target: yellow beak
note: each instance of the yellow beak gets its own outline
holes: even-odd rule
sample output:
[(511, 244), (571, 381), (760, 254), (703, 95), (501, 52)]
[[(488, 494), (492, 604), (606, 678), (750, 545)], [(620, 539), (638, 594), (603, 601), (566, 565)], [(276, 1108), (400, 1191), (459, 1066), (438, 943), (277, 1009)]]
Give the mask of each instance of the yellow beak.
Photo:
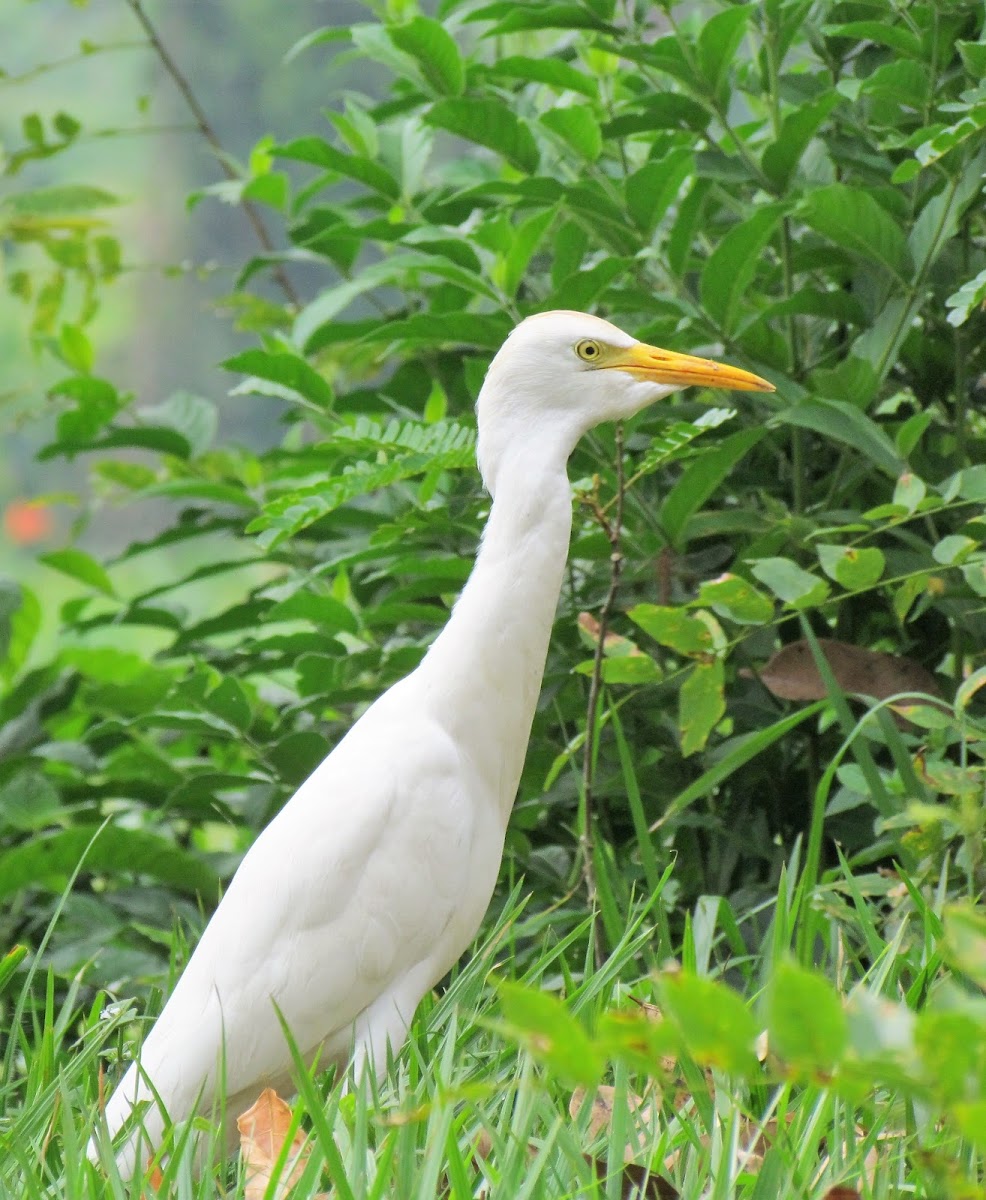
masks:
[(722, 389), (773, 392), (774, 385), (752, 373), (730, 365), (662, 349), (642, 343), (637, 343), (631, 347), (608, 356), (601, 364), (600, 368), (624, 370), (639, 379), (656, 383), (680, 386), (699, 385)]

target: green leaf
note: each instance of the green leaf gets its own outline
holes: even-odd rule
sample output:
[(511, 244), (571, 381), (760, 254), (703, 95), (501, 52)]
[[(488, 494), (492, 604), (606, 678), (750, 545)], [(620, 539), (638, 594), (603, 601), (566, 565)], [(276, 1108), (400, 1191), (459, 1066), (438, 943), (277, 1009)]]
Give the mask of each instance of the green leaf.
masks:
[(894, 444), (875, 421), (853, 404), (844, 401), (825, 399), (817, 399), (799, 403), (774, 415), (773, 419), (783, 423), (809, 429), (855, 449), (887, 475), (896, 480), (904, 470), (905, 465)]
[[(952, 1111), (960, 1133), (982, 1153), (986, 1153), (986, 1099), (957, 1102), (953, 1105)], [(980, 1042), (983, 1034), (979, 1032)]]
[(60, 802), (58, 793), (48, 778), (39, 771), (28, 768), (17, 772), (0, 787), (0, 827), (5, 826), (24, 831), (38, 830), (50, 823), (59, 809)]
[(109, 647), (70, 647), (62, 652), (62, 658), (66, 665), (73, 666), (87, 681), (85, 693), (88, 704), (99, 712), (109, 712), (129, 717), (155, 711), (169, 691), (173, 681), (170, 672), (145, 661), (141, 656)]
[(387, 31), (395, 46), (415, 59), (425, 79), (435, 92), (444, 95), (459, 96), (464, 88), (464, 69), (455, 40), (439, 22), (424, 16), (416, 16), (404, 25), (387, 26)]
[(969, 206), (982, 193), (983, 177), (986, 172), (986, 149), (967, 162), (960, 176), (951, 180), (925, 204), (912, 227), (908, 239), (911, 255), (920, 270), (926, 271), (956, 235), (961, 217)]
[(659, 643), (668, 647), (683, 655), (705, 655), (713, 652), (715, 648), (712, 632), (707, 623), (687, 612), (684, 608), (659, 606), (645, 603), (636, 605), (627, 612), (630, 619)]
[(496, 60), (483, 69), (493, 78), (502, 77), (521, 79), (525, 81), (544, 84), (560, 90), (574, 91), (594, 100), (598, 94), (598, 85), (595, 80), (561, 59), (552, 57), (536, 58), (521, 56), (507, 56)]
[(659, 161), (649, 162), (627, 177), (624, 187), (628, 211), (638, 228), (644, 233), (651, 234), (676, 199), (685, 181), (694, 170), (694, 155), (690, 149), (682, 147), (673, 151)]
[(115, 589), (109, 576), (103, 567), (87, 553), (76, 548), (68, 548), (51, 552), (40, 556), (40, 561), (54, 569), (110, 597), (116, 597)]
[(392, 174), (377, 162), (363, 156), (348, 154), (331, 146), (322, 139), (311, 136), (298, 139), (274, 148), (273, 153), (278, 157), (309, 163), (359, 182), (390, 199), (396, 200), (400, 195), (400, 186)]
[(540, 118), (540, 123), (563, 140), (584, 159), (591, 162), (598, 158), (602, 151), (603, 145), (602, 133), (589, 105), (570, 105), (547, 110)]
[[(320, 349), (324, 330), (334, 325), (336, 317), (366, 292), (385, 285), (406, 286), (409, 276), (424, 273), (448, 280), (492, 300), (497, 300), (496, 292), (476, 272), (464, 269), (441, 255), (431, 255), (416, 250), (394, 254), (361, 270), (356, 278), (344, 281), (323, 291), (297, 315), (293, 332), (293, 341), (308, 354)], [(453, 327), (456, 316), (477, 321), (485, 319), (471, 314), (451, 314), (439, 321), (426, 317), (417, 319), (430, 328), (433, 339), (445, 334)], [(396, 329), (408, 327), (409, 322), (391, 322), (381, 321), (370, 336), (388, 341), (398, 336)]]
[(699, 1065), (740, 1075), (753, 1071), (757, 1065), (753, 1047), (758, 1033), (757, 1023), (740, 995), (722, 983), (683, 971), (679, 973), (664, 973), (658, 977), (658, 992), (663, 1018), (675, 1025), (687, 1052)]
[(8, 984), (15, 974), (20, 965), (25, 959), (29, 952), (27, 947), (18, 945), (9, 950), (0, 961), (0, 995), (2, 995)]
[(932, 549), (932, 556), (935, 561), (943, 565), (956, 565), (968, 557), (978, 546), (978, 542), (964, 535), (952, 534), (940, 539)]
[(273, 606), (264, 616), (264, 622), (301, 620), (317, 624), (332, 632), (343, 631), (355, 635), (358, 631), (358, 624), (355, 615), (345, 604), (331, 596), (317, 594), (306, 590), (299, 590), (286, 599)]
[(697, 58), (700, 71), (714, 93), (719, 93), (730, 69), (740, 43), (747, 31), (748, 22), (756, 7), (752, 4), (733, 6), (714, 15), (703, 24), (697, 46)]
[(522, 283), (524, 275), (532, 257), (537, 251), (555, 219), (556, 214), (552, 208), (536, 213), (515, 227), (508, 251), (503, 264), (503, 288), (507, 295), (515, 296)]
[(251, 705), (245, 689), (235, 677), (227, 676), (206, 696), (203, 702), (208, 709), (239, 730), (246, 731), (250, 726), (252, 719)]
[(893, 494), (892, 503), (900, 506), (910, 513), (914, 513), (927, 494), (927, 488), (923, 480), (909, 471), (905, 471), (899, 477)]
[(955, 292), (946, 298), (945, 306), (953, 310), (947, 316), (948, 323), (957, 328), (966, 322), (974, 309), (982, 309), (986, 303), (986, 268), (965, 283)]
[(75, 215), (85, 213), (119, 204), (119, 199), (111, 193), (99, 188), (83, 185), (72, 184), (50, 186), (5, 195), (0, 203), (0, 209), (4, 208), (16, 214), (47, 217)]
[(770, 1049), (795, 1070), (811, 1074), (830, 1072), (839, 1063), (848, 1043), (848, 1022), (841, 998), (824, 978), (789, 961), (781, 961), (775, 968), (767, 989), (766, 1003)]
[(923, 57), (922, 43), (920, 38), (902, 25), (895, 25), (889, 21), (861, 20), (838, 24), (830, 24), (822, 27), (822, 32), (828, 37), (846, 38), (856, 42), (868, 40), (888, 47), (903, 55), (919, 59)]
[(806, 223), (833, 243), (866, 260), (877, 263), (898, 276), (906, 276), (909, 265), (907, 242), (899, 226), (883, 207), (867, 191), (838, 183), (810, 190), (800, 205), (799, 214)]
[(601, 676), (603, 684), (614, 685), (642, 686), (659, 682), (664, 678), (664, 674), (657, 662), (648, 655), (642, 653), (617, 657), (605, 657), (601, 664)]
[(744, 430), (732, 435), (715, 448), (707, 449), (686, 467), (678, 481), (664, 499), (660, 512), (661, 524), (670, 542), (676, 546), (681, 546), (689, 518), (703, 506), (734, 467), (765, 434), (765, 429), (761, 426)]
[(759, 559), (750, 566), (755, 577), (767, 586), (780, 600), (794, 608), (805, 608), (821, 604), (829, 593), (829, 586), (822, 580), (799, 567), (789, 559), (777, 557)]
[(103, 827), (81, 824), (66, 830), (40, 835), (0, 854), (0, 898), (11, 897), (24, 887), (38, 887), (59, 892), (81, 861), (86, 872), (118, 876), (121, 871), (137, 876), (145, 876), (189, 895), (199, 895), (210, 904), (219, 898), (219, 881), (214, 871), (202, 859), (179, 847), (170, 839), (152, 833), (112, 826)]
[(981, 104), (969, 109), (967, 113), (961, 120), (938, 131), (928, 140), (920, 144), (914, 152), (916, 161), (922, 169), (936, 162), (958, 146), (962, 145), (972, 138), (978, 138), (986, 124), (986, 104)]
[(944, 913), (945, 945), (948, 958), (951, 963), (982, 988), (986, 989), (986, 913), (969, 905), (956, 903), (948, 906)]
[(466, 20), (471, 21), (496, 21), (495, 26), (486, 32), (483, 36), (492, 37), (510, 33), (546, 29), (565, 29), (573, 30), (592, 29), (607, 32), (611, 27), (588, 8), (576, 3), (541, 3), (534, 5), (518, 5), (515, 0), (501, 0), (470, 12)]
[(565, 1082), (593, 1088), (600, 1082), (605, 1065), (602, 1054), (590, 1039), (578, 1019), (569, 1012), (563, 1001), (547, 992), (503, 980), (497, 989), (508, 1032), (524, 1045), (532, 1055), (544, 1063), (552, 1073)]
[(703, 305), (716, 321), (728, 330), (733, 328), (740, 300), (747, 293), (760, 265), (761, 255), (783, 214), (784, 206), (760, 206), (745, 220), (733, 227), (720, 241), (707, 260), (701, 275), (700, 292)]
[(66, 323), (61, 327), (58, 345), (61, 356), (71, 368), (85, 375), (90, 374), (94, 360), (94, 353), (91, 343), (79, 326)]
[(709, 111), (693, 100), (676, 92), (661, 92), (634, 101), (631, 105), (619, 111), (613, 119), (605, 123), (603, 131), (606, 138), (620, 138), (639, 133), (654, 133), (664, 130), (682, 130), (692, 134), (705, 132), (710, 120)]
[[(246, 373), (268, 381), (309, 402), (320, 410), (331, 408), (334, 398), (333, 390), (325, 379), (300, 356), (289, 352), (272, 352), (254, 347), (223, 361), (222, 366), (228, 370)], [(236, 390), (250, 390), (248, 380)]]
[(741, 577), (728, 573), (700, 585), (696, 603), (711, 608), (719, 615), (741, 624), (762, 625), (773, 619), (774, 606), (770, 599)]
[(734, 418), (736, 414), (735, 410), (715, 408), (707, 411), (693, 422), (675, 422), (664, 427), (660, 433), (651, 438), (650, 444), (645, 454), (638, 462), (633, 473), (635, 479), (651, 473), (680, 457), (689, 444), (703, 434)]
[(284, 783), (294, 787), (301, 784), (323, 760), (332, 748), (323, 735), (313, 730), (302, 729), (291, 733), (282, 738), (267, 754), (268, 760)]
[(824, 573), (845, 588), (853, 591), (868, 588), (874, 584), (882, 577), (885, 567), (884, 554), (877, 548), (856, 548), (836, 545), (820, 544), (815, 547)]
[(785, 117), (775, 140), (767, 145), (762, 155), (761, 164), (765, 173), (778, 190), (782, 191), (787, 187), (791, 177), (809, 143), (836, 106), (843, 101), (838, 92), (831, 91), (815, 102), (801, 105)]
[(484, 98), (464, 98), (440, 100), (430, 108), (424, 117), (427, 122), (465, 139), (492, 149), (521, 171), (533, 173), (537, 170), (539, 159), (537, 144), (529, 128), (500, 101)]
[(198, 457), (210, 448), (218, 428), (218, 411), (213, 401), (191, 393), (180, 391), (173, 394), (161, 404), (140, 409), (138, 416), (143, 420), (148, 420), (159, 428), (172, 429), (184, 439), (188, 446), (192, 457)]
[(679, 726), (682, 756), (687, 757), (704, 748), (710, 734), (725, 713), (724, 682), (724, 664), (720, 657), (704, 662), (697, 662), (686, 677), (679, 694)]

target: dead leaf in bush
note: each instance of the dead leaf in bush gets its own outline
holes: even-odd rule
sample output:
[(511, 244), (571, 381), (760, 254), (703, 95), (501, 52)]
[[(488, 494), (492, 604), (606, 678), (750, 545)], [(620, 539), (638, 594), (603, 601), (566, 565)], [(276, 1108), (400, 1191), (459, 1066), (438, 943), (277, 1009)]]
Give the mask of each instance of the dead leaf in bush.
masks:
[[(246, 1170), (245, 1200), (262, 1200), (269, 1195), (268, 1189), (291, 1126), (292, 1118), (291, 1109), (272, 1088), (263, 1091), (253, 1106), (236, 1119), (241, 1140), (240, 1151)], [(286, 1163), (277, 1175), (276, 1189), (273, 1196), (281, 1200), (300, 1179), (309, 1156), (305, 1146), (305, 1133), (299, 1128), (292, 1139)]]
[[(603, 641), (604, 651), (608, 655), (635, 657), (644, 657), (643, 651), (631, 640), (611, 631), (606, 633)], [(577, 624), (579, 628), (593, 645), (598, 644), (601, 628), (600, 621), (588, 612), (580, 612), (577, 618)]]
[[(818, 646), (842, 692), (883, 700), (901, 692), (919, 692), (940, 698), (941, 692), (935, 677), (915, 660), (831, 639), (819, 638)], [(827, 691), (808, 642), (803, 639), (785, 646), (771, 657), (759, 673), (759, 678), (772, 694), (781, 699), (797, 701), (810, 701), (826, 698)], [(907, 725), (906, 719), (894, 712), (896, 723)]]

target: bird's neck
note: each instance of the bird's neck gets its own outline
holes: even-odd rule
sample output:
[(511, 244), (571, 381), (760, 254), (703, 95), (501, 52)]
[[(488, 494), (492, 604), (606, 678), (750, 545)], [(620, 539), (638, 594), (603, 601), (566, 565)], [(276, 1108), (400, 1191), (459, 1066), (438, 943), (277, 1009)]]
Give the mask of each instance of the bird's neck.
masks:
[(566, 468), (569, 447), (562, 442), (549, 453), (543, 444), (518, 448), (501, 462), (496, 476), (496, 493), (474, 568), (447, 624), (418, 670), (418, 678), (426, 682), (430, 708), (473, 762), (479, 777), (492, 782), (492, 796), (505, 826), (516, 795), (544, 671), (550, 635), (566, 563), (572, 523), (571, 494)]

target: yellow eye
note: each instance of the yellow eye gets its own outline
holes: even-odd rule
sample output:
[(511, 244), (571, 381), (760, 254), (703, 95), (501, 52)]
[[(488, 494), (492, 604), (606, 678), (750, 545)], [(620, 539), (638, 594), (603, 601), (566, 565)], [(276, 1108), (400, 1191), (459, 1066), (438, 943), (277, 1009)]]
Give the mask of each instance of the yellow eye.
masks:
[(590, 339), (584, 339), (577, 344), (575, 348), (577, 355), (585, 362), (594, 362), (599, 360), (602, 354), (602, 346), (597, 342)]

